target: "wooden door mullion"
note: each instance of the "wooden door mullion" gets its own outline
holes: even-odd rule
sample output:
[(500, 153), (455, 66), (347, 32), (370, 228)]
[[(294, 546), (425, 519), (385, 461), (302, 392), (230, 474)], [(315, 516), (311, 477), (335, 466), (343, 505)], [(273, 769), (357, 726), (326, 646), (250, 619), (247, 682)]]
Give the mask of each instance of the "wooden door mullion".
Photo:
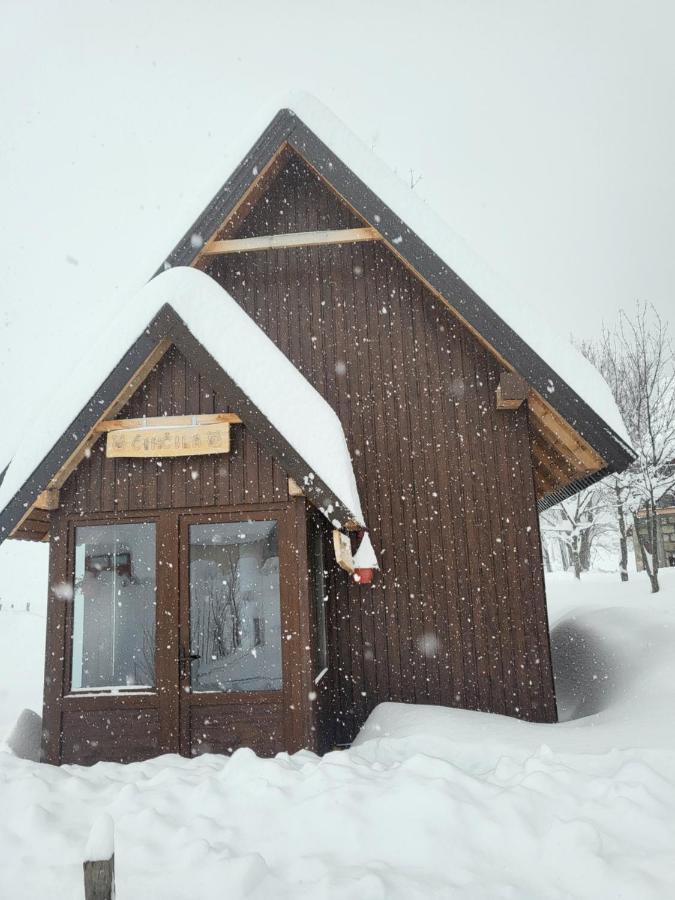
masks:
[(191, 739), (191, 665), (189, 658), (191, 651), (190, 618), (190, 547), (189, 534), (191, 519), (187, 516), (181, 516), (176, 533), (179, 545), (177, 558), (179, 571), (178, 632), (178, 651), (180, 656), (187, 657), (187, 661), (179, 664), (178, 687), (177, 691), (180, 735), (180, 754), (189, 758), (192, 754)]
[(161, 753), (179, 753), (179, 655), (180, 645), (179, 626), (180, 620), (179, 597), (179, 569), (178, 518), (172, 511), (160, 514), (157, 523), (157, 585), (156, 657), (156, 681), (159, 701), (160, 741)]

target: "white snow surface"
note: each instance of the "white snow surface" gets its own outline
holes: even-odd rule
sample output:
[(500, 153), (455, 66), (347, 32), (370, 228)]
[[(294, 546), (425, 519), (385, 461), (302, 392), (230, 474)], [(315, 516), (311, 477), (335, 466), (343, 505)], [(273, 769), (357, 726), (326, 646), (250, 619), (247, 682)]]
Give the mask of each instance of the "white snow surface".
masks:
[[(22, 900), (81, 897), (82, 864), (92, 828), (104, 813), (113, 820), (119, 900), (177, 900), (226, 892), (231, 900), (346, 898), (350, 900), (495, 900), (567, 900), (571, 898), (663, 900), (672, 897), (675, 865), (675, 571), (663, 571), (663, 594), (651, 597), (646, 577), (632, 573), (628, 585), (620, 585), (617, 574), (589, 576), (579, 584), (564, 575), (547, 578), (561, 717), (570, 719), (558, 725), (531, 724), (494, 715), (432, 707), (385, 704), (376, 708), (352, 748), (318, 757), (306, 751), (265, 760), (242, 748), (230, 758), (209, 755), (190, 760), (168, 755), (130, 766), (102, 763), (92, 767), (38, 765), (0, 751), (0, 895)], [(0, 615), (0, 684), (10, 684), (20, 708), (27, 686), (13, 672), (4, 651), (16, 639), (19, 614)], [(24, 656), (33, 662), (35, 686), (42, 682), (42, 648), (37, 640), (24, 642)]]
[(310, 468), (305, 474), (305, 485), (317, 476), (327, 485), (349, 514), (330, 508), (322, 511), (330, 521), (352, 517), (365, 528), (365, 523), (345, 435), (338, 417), (325, 400), (229, 294), (206, 274), (192, 268), (176, 267), (155, 277), (128, 303), (121, 308), (110, 322), (105, 334), (78, 363), (47, 403), (42, 404), (17, 450), (0, 487), (0, 509), (4, 508), (90, 399), (165, 303), (170, 304), (187, 325), (190, 331), (297, 452)]
[[(601, 374), (551, 323), (551, 316), (540, 311), (515, 294), (467, 244), (359, 138), (319, 100), (305, 92), (293, 92), (262, 107), (248, 127), (243, 128), (235, 153), (229, 154), (232, 169), (245, 155), (279, 108), (289, 108), (414, 232), (514, 330), (610, 427), (629, 447), (630, 440), (623, 420), (609, 388)], [(400, 251), (404, 250), (404, 235), (391, 236)], [(549, 400), (559, 386), (552, 380), (547, 389)], [(543, 297), (540, 310), (549, 310), (550, 302)]]
[(114, 852), (114, 822), (111, 816), (107, 813), (101, 813), (94, 823), (90, 832), (85, 849), (84, 858), (87, 861), (100, 861), (110, 859)]
[(377, 559), (369, 534), (365, 533), (353, 557), (352, 561), (355, 568), (369, 568), (378, 569), (379, 565)]

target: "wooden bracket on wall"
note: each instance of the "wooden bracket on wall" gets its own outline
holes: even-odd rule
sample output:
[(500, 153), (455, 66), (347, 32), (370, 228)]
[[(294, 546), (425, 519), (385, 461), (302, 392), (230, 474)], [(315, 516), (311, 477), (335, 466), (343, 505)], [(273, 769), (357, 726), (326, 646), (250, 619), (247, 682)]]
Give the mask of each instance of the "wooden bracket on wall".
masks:
[(304, 496), (304, 491), (292, 477), (288, 477), (288, 493), (290, 497), (297, 497)]
[(52, 511), (59, 508), (60, 496), (60, 492), (58, 488), (49, 488), (40, 493), (35, 503), (36, 508), (41, 510)]
[(515, 373), (507, 372), (502, 372), (500, 379), (499, 384), (496, 390), (496, 401), (497, 409), (502, 410), (514, 410), (519, 408), (528, 397), (529, 388), (527, 382), (520, 376)]
[(351, 546), (351, 541), (349, 537), (338, 529), (333, 529), (333, 541), (336, 560), (339, 567), (350, 574), (354, 573), (354, 567)]

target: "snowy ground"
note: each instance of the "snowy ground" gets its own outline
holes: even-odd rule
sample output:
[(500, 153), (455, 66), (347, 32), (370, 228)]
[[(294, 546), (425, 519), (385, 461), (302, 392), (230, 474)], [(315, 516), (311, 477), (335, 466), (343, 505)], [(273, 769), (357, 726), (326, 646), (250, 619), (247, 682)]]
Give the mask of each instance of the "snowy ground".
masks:
[[(675, 572), (664, 572), (662, 594), (652, 600), (643, 576), (621, 586), (613, 575), (588, 576), (580, 585), (562, 575), (548, 579), (561, 717), (582, 716), (556, 726), (530, 725), (501, 717), (435, 708), (386, 705), (377, 708), (353, 749), (318, 758), (307, 752), (264, 761), (241, 749), (230, 759), (209, 756), (190, 761), (173, 756), (130, 766), (100, 764), (92, 768), (39, 766), (0, 752), (0, 898), (80, 898), (81, 862), (89, 828), (103, 810), (115, 821), (119, 900), (183, 900), (188, 897), (315, 898), (460, 898), (671, 898), (675, 867)], [(5, 599), (0, 614), (0, 726), (5, 727), (19, 707), (38, 698), (41, 678), (41, 621), (38, 614), (7, 610)]]
[(46, 616), (48, 547), (43, 544), (13, 541), (0, 545), (0, 742), (7, 736), (22, 709), (26, 707), (41, 713), (44, 661), (45, 617)]

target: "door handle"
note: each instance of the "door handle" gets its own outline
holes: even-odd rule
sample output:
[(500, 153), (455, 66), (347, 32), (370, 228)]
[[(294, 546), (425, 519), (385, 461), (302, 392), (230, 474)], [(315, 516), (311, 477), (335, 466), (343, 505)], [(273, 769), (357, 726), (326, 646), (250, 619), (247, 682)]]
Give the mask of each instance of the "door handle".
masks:
[(184, 668), (187, 663), (201, 658), (201, 654), (194, 653), (188, 652), (181, 648), (178, 661), (181, 668)]

